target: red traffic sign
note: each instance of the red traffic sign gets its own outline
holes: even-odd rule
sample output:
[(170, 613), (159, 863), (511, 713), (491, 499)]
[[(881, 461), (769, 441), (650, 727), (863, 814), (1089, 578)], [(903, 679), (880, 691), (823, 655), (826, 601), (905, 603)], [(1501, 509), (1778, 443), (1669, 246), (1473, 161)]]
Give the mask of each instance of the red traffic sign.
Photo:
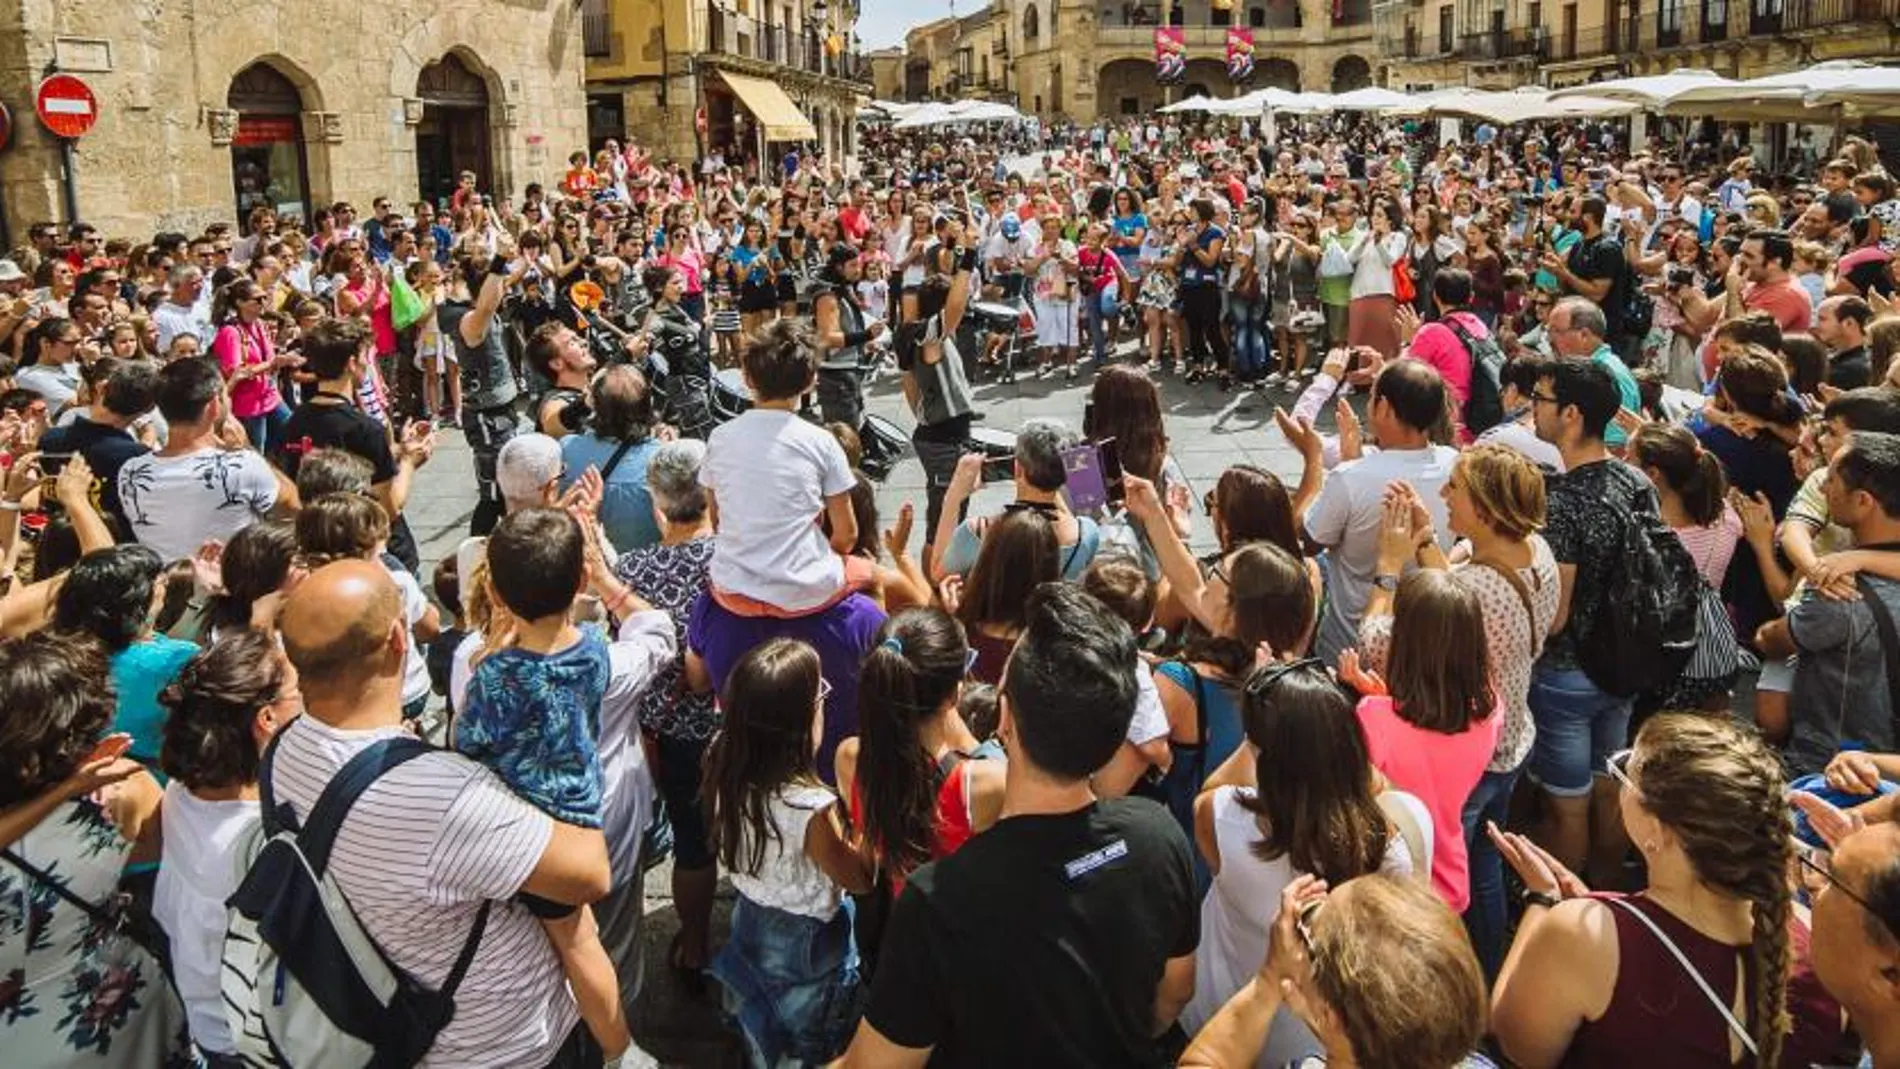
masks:
[(97, 118), (98, 106), (92, 90), (79, 78), (64, 74), (56, 74), (41, 80), (35, 95), (35, 108), (40, 121), (51, 133), (63, 138), (79, 138), (90, 130)]

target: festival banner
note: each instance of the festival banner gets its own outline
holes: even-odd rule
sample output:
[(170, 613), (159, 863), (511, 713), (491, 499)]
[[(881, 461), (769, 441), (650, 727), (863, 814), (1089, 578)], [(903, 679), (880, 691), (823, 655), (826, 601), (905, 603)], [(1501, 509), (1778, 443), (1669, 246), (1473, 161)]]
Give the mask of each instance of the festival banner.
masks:
[(1230, 80), (1237, 85), (1251, 83), (1255, 74), (1255, 46), (1253, 30), (1245, 28), (1228, 28), (1226, 35), (1226, 64)]
[(1183, 28), (1163, 26), (1154, 28), (1154, 42), (1157, 83), (1161, 85), (1176, 85), (1184, 81), (1186, 73), (1185, 37)]

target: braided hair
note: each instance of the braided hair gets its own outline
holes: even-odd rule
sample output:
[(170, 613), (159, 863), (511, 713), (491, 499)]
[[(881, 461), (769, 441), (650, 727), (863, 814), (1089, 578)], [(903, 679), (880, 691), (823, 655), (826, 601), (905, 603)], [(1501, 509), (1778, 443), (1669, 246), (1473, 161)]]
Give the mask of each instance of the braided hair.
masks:
[(1720, 718), (1666, 713), (1652, 718), (1639, 732), (1630, 772), (1644, 807), (1674, 833), (1697, 877), (1714, 891), (1749, 901), (1752, 915), (1751, 955), (1756, 981), (1748, 1020), (1757, 1049), (1754, 1065), (1777, 1066), (1791, 1026), (1786, 1000), (1791, 961), (1788, 931), (1793, 899), (1788, 874), (1794, 851), (1792, 825), (1785, 797), (1786, 783), (1780, 762), (1759, 738)]

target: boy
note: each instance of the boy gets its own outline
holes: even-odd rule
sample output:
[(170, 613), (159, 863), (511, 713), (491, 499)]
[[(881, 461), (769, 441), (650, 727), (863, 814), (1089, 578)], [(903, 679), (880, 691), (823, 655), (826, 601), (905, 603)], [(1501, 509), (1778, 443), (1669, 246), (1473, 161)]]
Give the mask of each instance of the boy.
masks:
[[(716, 529), (715, 552), (710, 565), (710, 592), (722, 607), (739, 615), (793, 618), (819, 612), (872, 581), (874, 562), (850, 556), (859, 532), (849, 497), (856, 481), (842, 447), (832, 435), (799, 417), (796, 406), (816, 380), (816, 363), (806, 330), (782, 319), (751, 336), (741, 359), (745, 382), (754, 399), (752, 409), (712, 431), (699, 481), (707, 490)], [(821, 511), (829, 522), (829, 542), (817, 524)]]
[(1139, 651), (1139, 642), (1152, 629), (1156, 597), (1154, 585), (1138, 562), (1124, 555), (1107, 555), (1094, 562), (1082, 576), (1081, 588), (1101, 602), (1115, 615), (1127, 622), (1137, 638), (1136, 693), (1135, 708), (1124, 743), (1110, 762), (1093, 777), (1092, 786), (1099, 797), (1119, 797), (1127, 793), (1146, 776), (1163, 774), (1171, 763), (1170, 728), (1153, 679), (1153, 663)]
[[(573, 517), (558, 509), (528, 508), (506, 516), (489, 537), (487, 593), (494, 610), (484, 650), (478, 654), (463, 713), (453, 723), (452, 748), (491, 768), (522, 798), (559, 821), (586, 828), (602, 828), (604, 782), (599, 753), (600, 707), (612, 673), (607, 640), (597, 628), (581, 629), (570, 620), (573, 603), (586, 584), (584, 534)], [(631, 1043), (620, 1000), (616, 975), (590, 912), (523, 895), (523, 904), (540, 919), (564, 965), (584, 1020), (612, 1063)]]

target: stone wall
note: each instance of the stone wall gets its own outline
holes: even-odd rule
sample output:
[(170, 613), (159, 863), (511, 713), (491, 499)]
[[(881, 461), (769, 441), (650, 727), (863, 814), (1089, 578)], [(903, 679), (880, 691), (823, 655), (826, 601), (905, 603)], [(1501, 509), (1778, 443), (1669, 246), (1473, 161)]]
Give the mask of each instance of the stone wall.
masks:
[(352, 0), (306, 0), (293, 4), (240, 0), (27, 0), (0, 13), (0, 96), (16, 114), (15, 142), (0, 154), (0, 192), (15, 243), (30, 220), (62, 219), (60, 147), (31, 114), (35, 84), (55, 59), (109, 69), (75, 70), (100, 100), (100, 120), (76, 148), (80, 215), (109, 235), (145, 236), (155, 229), (190, 230), (235, 216), (230, 139), (237, 118), (226, 106), (232, 78), (254, 62), (266, 62), (298, 88), (312, 203), (346, 199), (364, 206), (378, 194), (406, 204), (418, 193), (415, 125), (423, 115), (416, 82), (423, 67), (452, 53), (485, 84), (491, 182), (499, 193), (515, 193), (528, 182), (557, 180), (568, 151), (586, 144), (579, 9), (571, 0), (433, 0), (426, 4), (375, 4)]

